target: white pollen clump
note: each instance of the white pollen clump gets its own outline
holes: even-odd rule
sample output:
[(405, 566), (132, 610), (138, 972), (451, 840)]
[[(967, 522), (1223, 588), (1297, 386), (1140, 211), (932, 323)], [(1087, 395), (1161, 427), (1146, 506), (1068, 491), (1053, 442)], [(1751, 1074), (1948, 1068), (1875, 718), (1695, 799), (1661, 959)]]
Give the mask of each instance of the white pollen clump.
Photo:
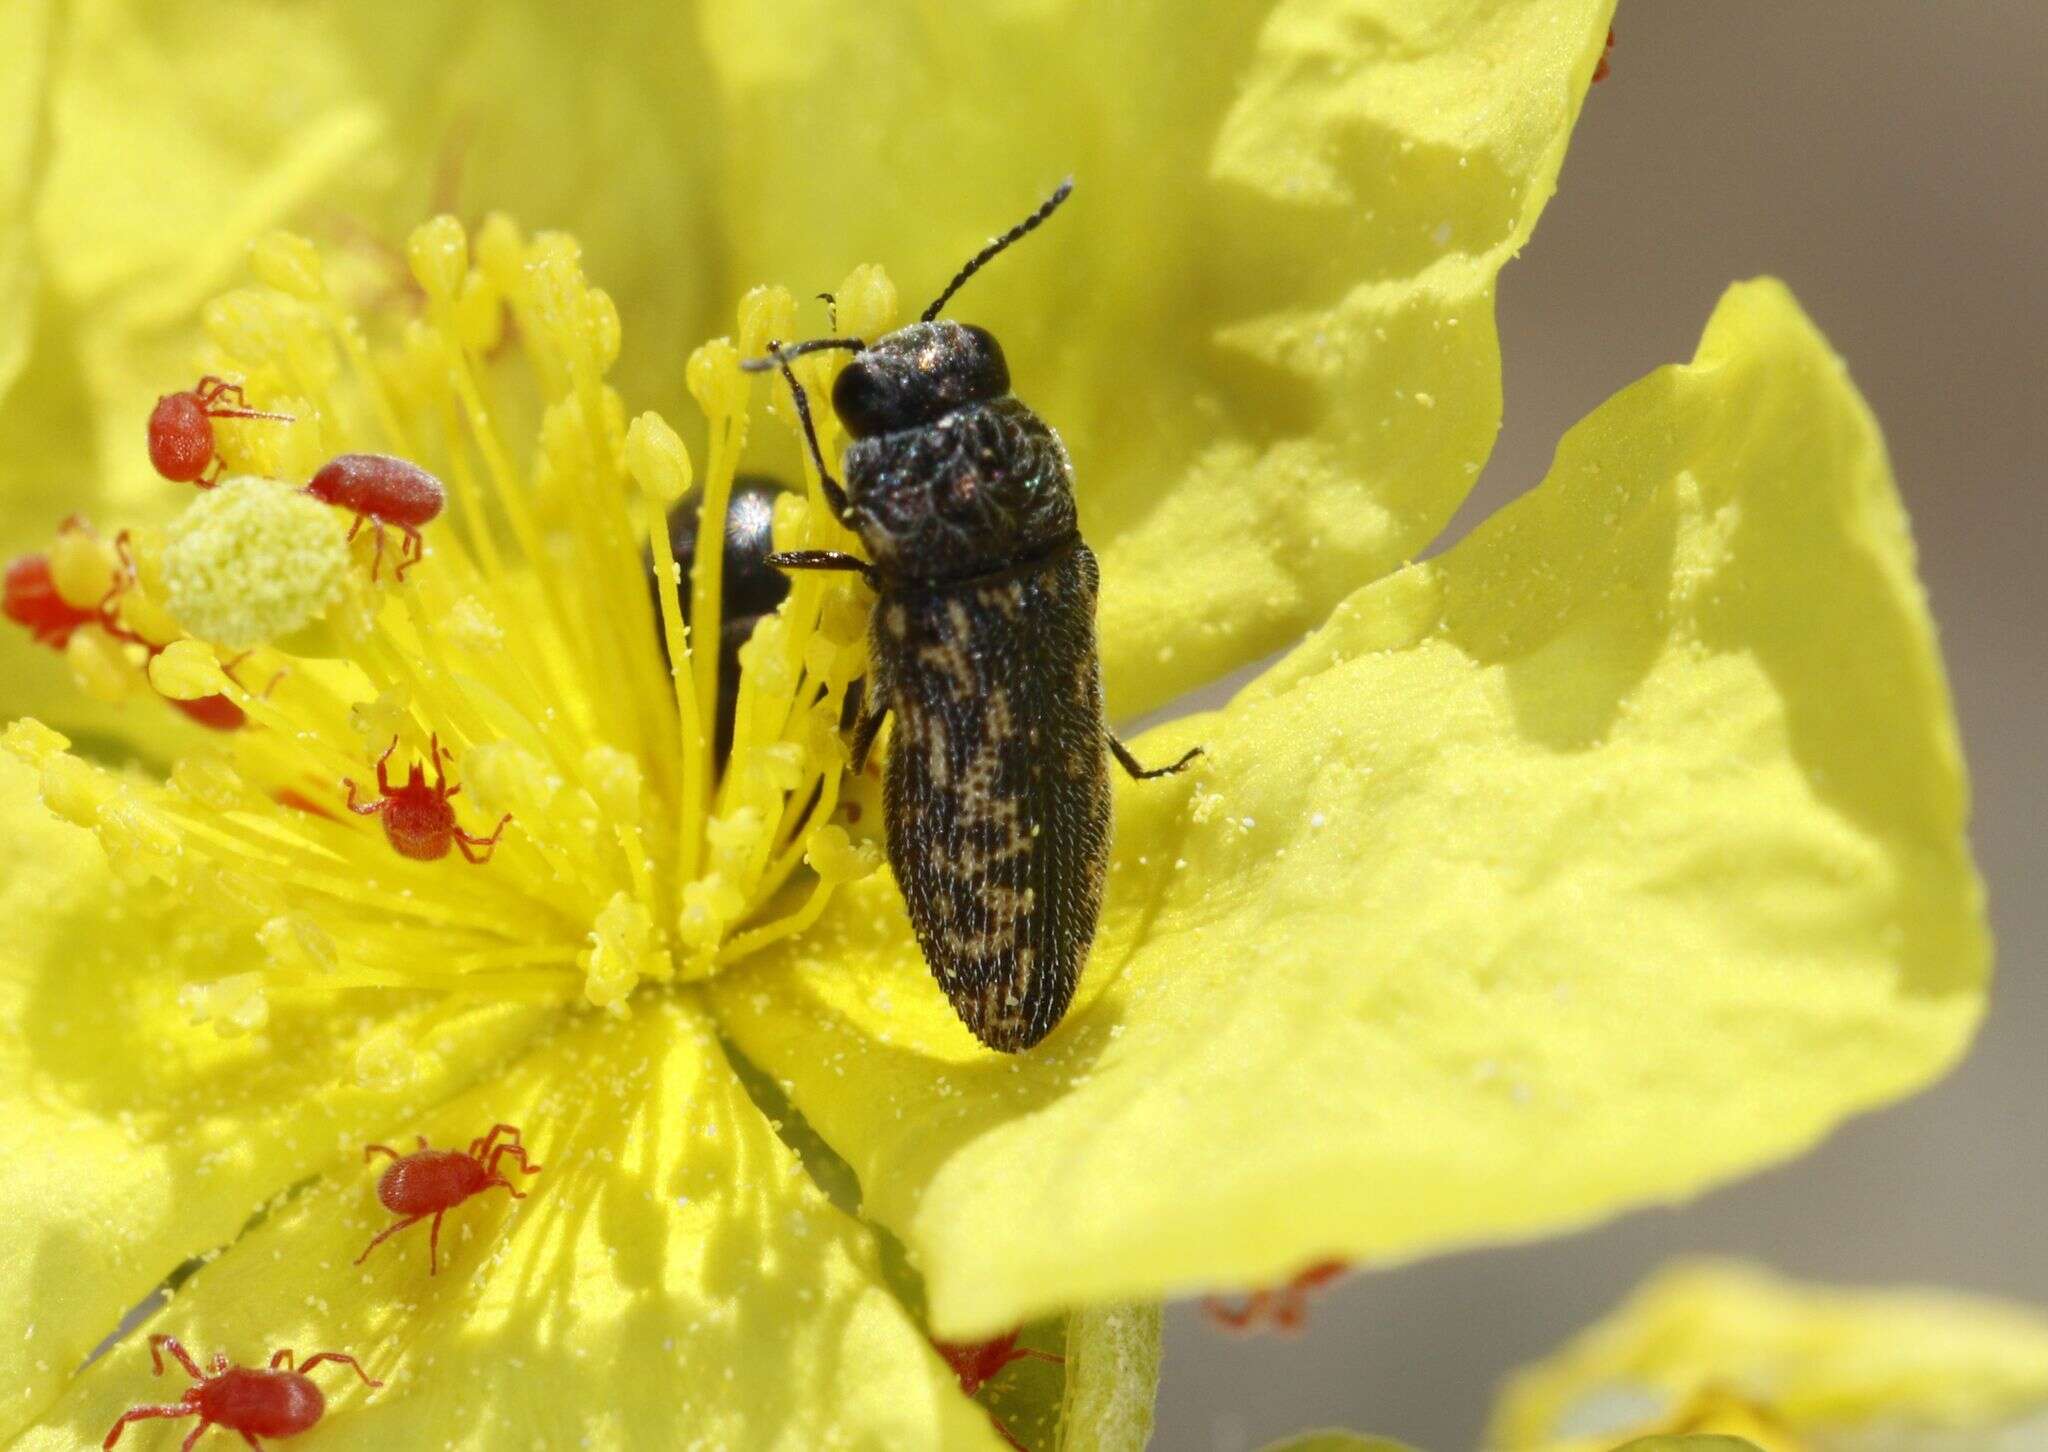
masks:
[(320, 618), (344, 593), (351, 561), (346, 536), (350, 517), (278, 482), (251, 476), (233, 476), (201, 494), (169, 527), (161, 562), (167, 606), (180, 625), (195, 636), (231, 648), (244, 648), (285, 636)]

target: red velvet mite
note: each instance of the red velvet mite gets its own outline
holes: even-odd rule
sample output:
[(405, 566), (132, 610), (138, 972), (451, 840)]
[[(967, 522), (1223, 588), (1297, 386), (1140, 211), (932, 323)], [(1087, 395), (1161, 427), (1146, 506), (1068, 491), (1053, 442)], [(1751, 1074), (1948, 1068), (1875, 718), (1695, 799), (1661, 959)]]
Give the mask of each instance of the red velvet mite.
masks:
[(199, 1423), (181, 1444), (181, 1452), (188, 1452), (210, 1426), (219, 1426), (239, 1433), (249, 1447), (261, 1449), (260, 1437), (289, 1437), (315, 1426), (325, 1413), (325, 1396), (306, 1373), (325, 1360), (353, 1368), (368, 1388), (379, 1388), (383, 1382), (370, 1378), (353, 1356), (328, 1350), (315, 1354), (294, 1370), (292, 1350), (282, 1348), (272, 1356), (267, 1368), (233, 1366), (224, 1352), (215, 1355), (211, 1372), (203, 1372), (176, 1338), (158, 1333), (148, 1339), (156, 1375), (164, 1373), (162, 1353), (167, 1350), (193, 1379), (179, 1402), (133, 1406), (114, 1423), (101, 1446), (112, 1450), (131, 1421), (198, 1416)]
[[(1015, 1361), (1030, 1358), (1063, 1365), (1064, 1357), (1035, 1348), (1016, 1346), (1020, 1330), (1013, 1330), (998, 1337), (979, 1342), (948, 1342), (934, 1338), (932, 1344), (956, 1375), (963, 1394), (974, 1398), (986, 1383)], [(1014, 1448), (1024, 1452), (1023, 1446), (1002, 1422), (991, 1414), (991, 1420), (999, 1434)]]
[(56, 591), (47, 554), (31, 554), (16, 559), (5, 569), (4, 598), (0, 605), (6, 617), (28, 628), (36, 643), (62, 650), (78, 628), (100, 619), (100, 611), (72, 606)]
[(1305, 1323), (1309, 1292), (1321, 1288), (1344, 1274), (1350, 1267), (1349, 1262), (1332, 1259), (1311, 1264), (1280, 1286), (1253, 1291), (1240, 1306), (1233, 1306), (1221, 1298), (1206, 1298), (1202, 1308), (1212, 1322), (1228, 1330), (1244, 1333), (1267, 1329), (1288, 1333), (1300, 1332)]
[(394, 575), (401, 580), (406, 569), (421, 558), (423, 542), (418, 528), (436, 518), (445, 506), (446, 492), (439, 480), (411, 462), (391, 456), (372, 454), (344, 454), (322, 467), (304, 489), (309, 496), (353, 512), (357, 518), (348, 535), (351, 540), (367, 521), (377, 529), (373, 579), (381, 565), (386, 525), (397, 529), (406, 537)]
[(427, 785), (424, 766), (416, 762), (411, 765), (406, 783), (394, 789), (388, 779), (388, 760), (399, 744), (397, 736), (377, 760), (378, 801), (358, 802), (356, 782), (344, 778), (348, 810), (360, 815), (379, 815), (392, 848), (404, 857), (424, 861), (438, 860), (455, 845), (470, 863), (480, 865), (487, 862), (512, 814), (506, 812), (488, 838), (469, 834), (458, 825), (450, 801), (462, 788), (448, 786), (438, 736), (429, 738), (436, 779), (434, 785)]
[(161, 396), (152, 410), (146, 428), (151, 463), (162, 477), (177, 482), (190, 482), (209, 488), (219, 475), (212, 420), (225, 417), (267, 419), (293, 423), (293, 416), (249, 409), (241, 386), (208, 374), (193, 390)]
[(498, 1122), (484, 1136), (472, 1141), (465, 1152), (430, 1148), (425, 1136), (418, 1136), (418, 1150), (403, 1156), (386, 1145), (374, 1144), (365, 1148), (365, 1162), (379, 1152), (394, 1160), (378, 1180), (377, 1194), (381, 1204), (402, 1218), (376, 1234), (355, 1263), (360, 1265), (383, 1240), (430, 1216), (430, 1275), (438, 1271), (438, 1234), (445, 1212), (489, 1188), (504, 1187), (513, 1198), (526, 1198), (498, 1171), (501, 1158), (514, 1158), (525, 1175), (538, 1174), (543, 1166), (529, 1164), (518, 1127)]

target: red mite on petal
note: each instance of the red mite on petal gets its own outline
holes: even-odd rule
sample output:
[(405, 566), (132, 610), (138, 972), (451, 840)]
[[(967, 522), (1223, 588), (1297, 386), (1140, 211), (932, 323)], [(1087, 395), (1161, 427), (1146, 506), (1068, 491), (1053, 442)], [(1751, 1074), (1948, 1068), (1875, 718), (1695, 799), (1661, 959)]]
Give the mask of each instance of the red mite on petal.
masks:
[(78, 628), (99, 619), (99, 611), (70, 605), (56, 591), (47, 554), (32, 554), (15, 559), (6, 569), (4, 581), (4, 604), (0, 604), (6, 617), (28, 628), (37, 643), (62, 650)]
[(394, 573), (401, 580), (406, 570), (420, 559), (424, 545), (418, 528), (436, 518), (445, 506), (446, 492), (439, 480), (410, 462), (393, 456), (370, 454), (344, 454), (324, 465), (307, 485), (304, 492), (318, 500), (348, 510), (358, 516), (348, 535), (351, 540), (367, 521), (376, 529), (376, 550), (372, 572), (373, 580), (381, 566), (386, 525), (398, 529), (405, 538)]
[(162, 477), (177, 482), (191, 482), (208, 489), (219, 475), (212, 419), (227, 417), (295, 422), (293, 416), (249, 409), (241, 386), (208, 374), (193, 390), (161, 396), (152, 410), (147, 427), (147, 442), (152, 465)]
[(281, 1349), (272, 1356), (266, 1369), (231, 1365), (225, 1353), (216, 1353), (211, 1371), (204, 1373), (177, 1339), (157, 1333), (149, 1341), (155, 1375), (164, 1373), (162, 1354), (167, 1351), (192, 1379), (179, 1402), (135, 1406), (122, 1415), (107, 1433), (101, 1448), (112, 1450), (131, 1421), (198, 1416), (199, 1423), (180, 1446), (188, 1452), (211, 1425), (237, 1432), (250, 1447), (260, 1447), (257, 1437), (290, 1437), (319, 1423), (325, 1411), (325, 1396), (306, 1373), (325, 1360), (350, 1366), (370, 1389), (383, 1386), (381, 1381), (370, 1378), (353, 1356), (331, 1351), (318, 1352), (295, 1369), (291, 1349)]
[(363, 803), (357, 800), (358, 787), (352, 779), (344, 779), (347, 809), (359, 815), (380, 815), (390, 845), (401, 855), (414, 860), (438, 860), (456, 845), (470, 863), (480, 865), (487, 862), (512, 814), (504, 814), (489, 837), (477, 837), (460, 828), (449, 800), (462, 789), (448, 786), (437, 736), (429, 739), (436, 776), (435, 784), (427, 785), (424, 766), (413, 762), (404, 785), (394, 788), (388, 780), (388, 760), (398, 745), (396, 736), (377, 762), (378, 801)]
[[(948, 1342), (934, 1338), (932, 1344), (954, 1372), (965, 1395), (975, 1397), (984, 1385), (1012, 1362), (1029, 1358), (1063, 1365), (1064, 1357), (1042, 1350), (1016, 1345), (1020, 1330), (1012, 1331), (983, 1342)], [(1000, 1435), (1014, 1448), (1024, 1452), (1023, 1446), (1000, 1420), (990, 1416)]]
[(1228, 1330), (1248, 1334), (1265, 1328), (1284, 1333), (1300, 1332), (1305, 1323), (1309, 1293), (1337, 1279), (1350, 1268), (1350, 1262), (1332, 1259), (1313, 1263), (1281, 1286), (1252, 1291), (1240, 1306), (1233, 1306), (1223, 1298), (1209, 1297), (1202, 1302), (1204, 1312), (1214, 1324)]
[(1607, 78), (1611, 72), (1610, 57), (1615, 44), (1615, 31), (1610, 27), (1607, 34), (1601, 57), (1591, 78), (1593, 83), (1597, 83)]
[(376, 1144), (365, 1147), (365, 1162), (380, 1152), (395, 1161), (378, 1180), (377, 1196), (386, 1208), (403, 1217), (377, 1234), (354, 1263), (361, 1264), (383, 1240), (430, 1216), (430, 1276), (438, 1271), (438, 1234), (444, 1213), (486, 1189), (503, 1187), (514, 1199), (525, 1198), (498, 1170), (501, 1159), (512, 1158), (526, 1175), (538, 1174), (543, 1166), (529, 1164), (519, 1128), (499, 1122), (462, 1152), (431, 1149), (424, 1135), (418, 1137), (418, 1150), (403, 1156), (386, 1145)]

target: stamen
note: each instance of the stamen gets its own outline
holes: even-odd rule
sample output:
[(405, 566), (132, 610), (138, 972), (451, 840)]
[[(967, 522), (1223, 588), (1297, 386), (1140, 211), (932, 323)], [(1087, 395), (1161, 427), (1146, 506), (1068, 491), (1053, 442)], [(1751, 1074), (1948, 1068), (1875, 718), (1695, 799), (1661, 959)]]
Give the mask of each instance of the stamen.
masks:
[[(144, 712), (171, 704), (222, 729), (221, 747), (181, 757), (161, 784), (94, 766), (31, 720), (6, 728), (0, 746), (36, 766), (50, 808), (96, 833), (121, 876), (181, 893), (253, 948), (230, 978), (182, 987), (189, 1014), (226, 1034), (256, 1031), (276, 1008), (364, 989), (426, 989), (455, 1005), (480, 998), (583, 1002), (622, 1013), (641, 984), (699, 977), (813, 925), (838, 887), (880, 865), (871, 821), (858, 839), (838, 819), (846, 760), (837, 725), (849, 686), (866, 669), (864, 586), (849, 577), (801, 576), (741, 650), (731, 753), (716, 761), (724, 552), (699, 550), (687, 590), (659, 589), (659, 629), (644, 598), (642, 548), (662, 581), (679, 581), (665, 516), (697, 475), (680, 437), (658, 413), (627, 417), (606, 376), (620, 352), (621, 322), (608, 296), (585, 280), (575, 242), (489, 220), (474, 240), (445, 216), (414, 231), (405, 256), (426, 306), (417, 315), (357, 317), (311, 243), (279, 232), (251, 247), (255, 285), (207, 307), (205, 373), (235, 379), (262, 424), (224, 416), (214, 442), (227, 474), (167, 528), (102, 536), (76, 521), (9, 577), (8, 616), (66, 655), (88, 689)], [(759, 404), (795, 423), (784, 380), (758, 388), (739, 361), (798, 322), (790, 293), (763, 287), (742, 300), (735, 336), (699, 347), (685, 375), (709, 428), (698, 539), (717, 542)], [(386, 453), (443, 483), (447, 507), (424, 521), (402, 579), (375, 552), (376, 525), (303, 489), (333, 458)], [(857, 548), (829, 511), (814, 474), (776, 507), (774, 541), (780, 548)], [(885, 274), (860, 268), (837, 290), (839, 322), (867, 337), (888, 331), (897, 300)], [(363, 1081), (401, 1085), (419, 1072), (413, 1045), (377, 1040), (357, 1055)], [(415, 789), (454, 819), (440, 838), (387, 826), (386, 801)], [(794, 366), (802, 387), (826, 397), (844, 350), (812, 353)], [(472, 857), (420, 850), (454, 840), (478, 846)], [(825, 446), (840, 444), (829, 409), (817, 409)]]

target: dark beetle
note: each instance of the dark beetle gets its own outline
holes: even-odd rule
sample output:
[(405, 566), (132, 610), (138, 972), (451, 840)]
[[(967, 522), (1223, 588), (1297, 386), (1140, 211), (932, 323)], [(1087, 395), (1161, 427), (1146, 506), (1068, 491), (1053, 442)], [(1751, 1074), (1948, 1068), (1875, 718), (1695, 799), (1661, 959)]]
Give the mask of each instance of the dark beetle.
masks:
[[(884, 796), (888, 853), (926, 959), (962, 1020), (989, 1047), (1012, 1052), (1037, 1044), (1061, 1019), (1071, 1000), (1099, 918), (1111, 827), (1108, 755), (1139, 779), (1180, 770), (1198, 751), (1155, 771), (1144, 770), (1106, 727), (1095, 643), (1098, 562), (1079, 536), (1070, 462), (1058, 435), (1011, 391), (1007, 366), (997, 340), (983, 328), (935, 320), (946, 300), (991, 258), (1041, 224), (1070, 192), (1066, 182), (1033, 214), (973, 257), (917, 322), (871, 343), (836, 337), (780, 348), (748, 367), (784, 369), (831, 508), (861, 539), (871, 559), (818, 550), (769, 555), (780, 568), (858, 570), (875, 591), (867, 713), (856, 730), (852, 758), (858, 771), (889, 711), (897, 715)], [(825, 469), (805, 397), (786, 360), (828, 347), (856, 353), (833, 387), (833, 408), (853, 440), (844, 454), (845, 489)]]
[[(766, 562), (772, 549), (772, 518), (775, 499), (789, 488), (768, 475), (740, 474), (733, 482), (726, 512), (721, 587), (719, 682), (716, 715), (715, 761), (722, 767), (730, 753), (735, 718), (739, 671), (738, 654), (759, 621), (779, 606), (790, 588), (786, 577)], [(673, 584), (685, 620), (690, 615), (690, 582), (695, 565), (702, 498), (701, 488), (693, 488), (666, 514), (670, 544), (683, 576)], [(645, 560), (651, 589), (655, 592), (656, 631), (662, 630), (659, 597), (651, 555)]]

